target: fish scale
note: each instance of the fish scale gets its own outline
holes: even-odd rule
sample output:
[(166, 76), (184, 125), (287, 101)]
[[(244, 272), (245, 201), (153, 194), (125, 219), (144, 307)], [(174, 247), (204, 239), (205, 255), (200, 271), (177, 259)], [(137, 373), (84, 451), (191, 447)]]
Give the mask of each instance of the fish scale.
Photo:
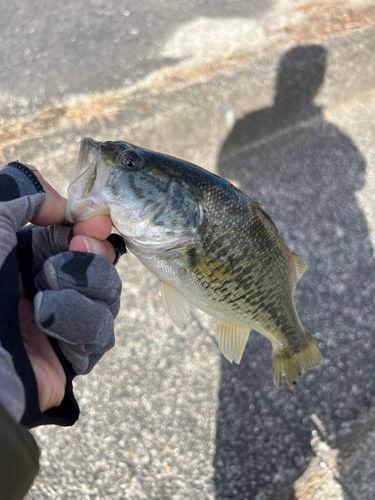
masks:
[(283, 374), (292, 389), (300, 379), (302, 373), (321, 364), (321, 355), (310, 333), (303, 327), (295, 307), (294, 298), (297, 283), (307, 267), (303, 260), (289, 249), (265, 209), (227, 181), (193, 164), (120, 141), (99, 142), (89, 138), (82, 141), (76, 170), (70, 185), (66, 219), (73, 223), (109, 209), (115, 226), (123, 237), (128, 247), (149, 270), (159, 278), (164, 305), (176, 325), (183, 328), (188, 318), (190, 304), (214, 317), (219, 347), (226, 358), (239, 363), (251, 328), (256, 330), (270, 340), (273, 348), (273, 375), (275, 384), (280, 387)]

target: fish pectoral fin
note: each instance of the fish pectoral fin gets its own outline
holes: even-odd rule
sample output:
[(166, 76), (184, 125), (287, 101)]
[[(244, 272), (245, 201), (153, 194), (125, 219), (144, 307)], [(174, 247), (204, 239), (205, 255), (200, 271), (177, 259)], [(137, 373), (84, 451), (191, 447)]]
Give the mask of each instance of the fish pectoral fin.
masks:
[(297, 279), (298, 282), (302, 276), (308, 268), (308, 267), (304, 260), (295, 253), (293, 251), (291, 252), (293, 257), (296, 271)]
[(193, 254), (189, 254), (191, 261), (190, 265), (186, 269), (186, 270), (195, 274), (206, 281), (212, 283), (220, 283), (230, 278), (233, 272), (231, 267), (226, 263), (220, 260), (207, 256)]
[(289, 388), (293, 390), (299, 381), (303, 372), (316, 367), (320, 365), (322, 361), (322, 357), (318, 347), (310, 333), (306, 332), (307, 336), (301, 346), (294, 352), (289, 348), (282, 350), (274, 349), (272, 356), (273, 366), (273, 376), (274, 384), (280, 388), (282, 380), (283, 373), (288, 384)]
[(170, 316), (173, 322), (177, 327), (182, 329), (185, 327), (190, 311), (189, 303), (188, 302), (181, 293), (172, 286), (160, 280), (161, 297), (162, 296), (164, 306), (166, 311)]
[(239, 364), (249, 336), (250, 330), (248, 327), (244, 327), (227, 322), (220, 319), (214, 318), (214, 322), (216, 323), (216, 327), (217, 341), (221, 352), (231, 363), (234, 361)]

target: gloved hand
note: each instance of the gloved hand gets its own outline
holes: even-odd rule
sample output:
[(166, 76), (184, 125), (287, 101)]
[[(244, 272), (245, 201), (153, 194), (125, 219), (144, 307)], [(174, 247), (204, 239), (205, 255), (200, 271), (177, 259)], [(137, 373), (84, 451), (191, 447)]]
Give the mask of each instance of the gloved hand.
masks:
[[(43, 269), (36, 275), (35, 282), (36, 287), (39, 291), (34, 298), (36, 323), (46, 334), (57, 339), (62, 352), (69, 361), (77, 374), (88, 374), (105, 352), (113, 347), (115, 341), (113, 320), (118, 315), (120, 304), (121, 281), (114, 266), (104, 257), (92, 254), (80, 252), (65, 252), (49, 258), (44, 262)], [(34, 228), (39, 231), (45, 228)]]
[[(118, 312), (121, 282), (113, 265), (105, 257), (88, 253), (68, 252), (71, 227), (60, 224), (43, 227), (29, 225), (20, 229), (38, 214), (46, 198), (43, 188), (36, 175), (23, 165), (15, 162), (0, 171), (0, 374), (1, 370), (1, 353), (5, 354), (7, 374), (0, 389), (0, 400), (17, 421), (21, 418), (21, 423), (29, 427), (50, 423), (62, 425), (72, 425), (78, 417), (79, 409), (72, 390), (72, 379), (77, 374), (88, 373), (100, 358), (114, 344), (113, 321)], [(19, 271), (22, 277), (22, 283), (29, 297), (34, 297), (36, 325), (30, 325), (42, 335), (44, 331), (50, 336), (52, 345), (64, 371), (66, 379), (65, 393), (61, 404), (41, 413), (39, 407), (36, 379), (22, 338), (25, 328), (20, 328), (22, 310), (19, 289)], [(125, 251), (121, 238), (111, 242), (119, 245), (117, 255)], [(13, 404), (16, 399), (23, 404)], [(9, 377), (13, 379), (13, 384), (9, 383)]]

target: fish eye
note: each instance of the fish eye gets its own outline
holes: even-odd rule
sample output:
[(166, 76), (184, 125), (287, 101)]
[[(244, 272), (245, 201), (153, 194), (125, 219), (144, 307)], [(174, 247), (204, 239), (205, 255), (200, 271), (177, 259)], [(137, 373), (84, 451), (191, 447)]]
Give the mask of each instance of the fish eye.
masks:
[(140, 166), (140, 159), (138, 155), (135, 152), (131, 151), (127, 151), (121, 155), (120, 160), (121, 165), (125, 167), (130, 169), (134, 169)]

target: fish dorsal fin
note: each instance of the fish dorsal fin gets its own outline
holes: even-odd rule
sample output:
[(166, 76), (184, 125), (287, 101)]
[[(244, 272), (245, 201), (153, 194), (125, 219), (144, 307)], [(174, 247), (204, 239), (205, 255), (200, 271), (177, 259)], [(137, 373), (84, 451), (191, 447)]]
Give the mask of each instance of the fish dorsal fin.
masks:
[(169, 314), (172, 320), (177, 327), (182, 329), (185, 327), (190, 311), (189, 304), (180, 292), (170, 285), (162, 281), (160, 281), (161, 294), (166, 312)]
[(255, 203), (260, 212), (270, 221), (276, 230), (277, 228), (272, 218), (266, 211), (265, 207), (259, 203), (255, 201)]
[(228, 279), (232, 276), (233, 272), (231, 267), (226, 263), (220, 260), (207, 256), (194, 254), (190, 254), (191, 264), (187, 268), (187, 270), (195, 274), (206, 281), (212, 283), (220, 283)]
[(297, 277), (297, 281), (301, 280), (300, 279), (304, 273), (308, 268), (307, 264), (304, 261), (304, 260), (295, 253), (293, 251), (291, 252), (294, 260)]
[(248, 327), (244, 327), (227, 322), (220, 319), (214, 318), (214, 323), (216, 323), (217, 342), (222, 353), (231, 363), (234, 361), (239, 364), (249, 336), (250, 331)]

